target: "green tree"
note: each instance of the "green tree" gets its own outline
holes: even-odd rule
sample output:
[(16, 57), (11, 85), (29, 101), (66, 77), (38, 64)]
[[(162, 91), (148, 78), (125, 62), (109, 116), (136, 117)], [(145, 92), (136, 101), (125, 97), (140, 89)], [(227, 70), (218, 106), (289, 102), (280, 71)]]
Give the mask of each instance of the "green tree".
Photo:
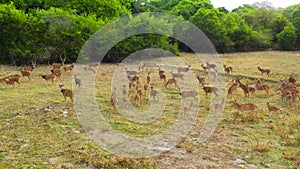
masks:
[(205, 33), (215, 46), (219, 52), (225, 52), (229, 50), (233, 44), (229, 37), (228, 37), (226, 32), (226, 28), (222, 23), (221, 21), (224, 13), (220, 13), (217, 9), (210, 9), (200, 8), (195, 15), (191, 18), (191, 22), (194, 24)]
[(297, 39), (296, 30), (293, 24), (291, 23), (286, 26), (285, 26), (283, 31), (276, 35), (276, 36), (278, 39), (278, 44), (280, 49), (286, 50), (290, 50), (294, 49), (296, 40)]

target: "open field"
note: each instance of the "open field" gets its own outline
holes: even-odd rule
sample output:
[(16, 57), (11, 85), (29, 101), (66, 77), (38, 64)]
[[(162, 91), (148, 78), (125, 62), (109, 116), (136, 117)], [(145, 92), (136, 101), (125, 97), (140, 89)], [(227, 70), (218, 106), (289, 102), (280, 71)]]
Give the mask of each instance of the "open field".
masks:
[[(212, 136), (204, 143), (199, 142), (199, 135), (207, 117), (211, 99), (211, 93), (207, 99), (201, 87), (197, 82), (200, 101), (193, 128), (185, 138), (172, 149), (157, 157), (146, 159), (134, 159), (117, 157), (110, 153), (102, 150), (86, 135), (78, 120), (76, 113), (69, 98), (65, 102), (57, 84), (65, 84), (66, 88), (71, 89), (74, 82), (72, 73), (64, 72), (62, 78), (53, 83), (46, 81), (39, 76), (40, 73), (50, 73), (49, 67), (37, 65), (37, 69), (33, 71), (31, 82), (25, 78), (21, 78), (21, 84), (13, 86), (0, 85), (0, 168), (79, 168), (83, 167), (108, 168), (298, 168), (300, 163), (300, 103), (298, 99), (292, 103), (282, 101), (280, 94), (278, 80), (287, 79), (291, 75), (300, 80), (300, 52), (269, 52), (237, 53), (220, 55), (224, 64), (233, 67), (233, 73), (226, 77), (226, 92), (234, 79), (240, 77), (244, 84), (254, 85), (254, 80), (258, 78), (265, 84), (269, 85), (271, 89), (269, 96), (262, 91), (258, 91), (249, 97), (245, 97), (242, 89), (238, 88), (237, 92), (226, 100), (222, 119)], [(140, 138), (148, 137), (164, 132), (166, 127), (172, 125), (178, 116), (181, 97), (174, 85), (170, 85), (167, 90), (159, 78), (157, 69), (152, 70), (153, 87), (165, 93), (167, 100), (164, 112), (153, 123), (146, 124), (129, 121), (123, 116), (112, 110), (110, 104), (112, 76), (118, 65), (102, 64), (97, 74), (95, 96), (101, 112), (114, 129), (118, 130), (125, 134)], [(190, 64), (194, 75), (206, 76), (206, 81), (210, 81), (201, 67), (201, 61), (193, 54), (182, 53), (181, 58)], [(235, 98), (240, 103), (255, 103), (259, 108), (256, 113), (239, 113), (232, 105)], [(0, 77), (6, 76), (7, 72), (19, 74), (18, 67), (0, 66)], [(136, 108), (140, 111), (146, 111), (149, 107), (149, 92), (143, 96), (142, 106)], [(267, 102), (283, 109), (280, 113), (270, 115), (267, 108)], [(271, 77), (262, 76), (257, 67), (271, 69)], [(147, 71), (143, 71), (140, 75), (142, 86), (146, 81)], [(135, 89), (131, 89), (130, 101), (134, 104)], [(171, 78), (168, 71), (167, 79)]]

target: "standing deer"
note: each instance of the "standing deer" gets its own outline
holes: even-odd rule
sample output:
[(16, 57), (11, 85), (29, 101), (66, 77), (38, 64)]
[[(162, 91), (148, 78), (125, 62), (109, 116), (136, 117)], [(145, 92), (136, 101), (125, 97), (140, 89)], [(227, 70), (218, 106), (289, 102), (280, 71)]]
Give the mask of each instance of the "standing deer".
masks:
[(77, 75), (74, 76), (75, 84), (77, 86), (79, 86), (79, 89), (81, 87), (82, 83), (81, 79), (77, 77)]
[(172, 79), (169, 79), (165, 85), (166, 89), (167, 88), (169, 84), (174, 84), (176, 88), (178, 88), (178, 84), (176, 79), (174, 78), (170, 78)]
[(214, 93), (217, 97), (218, 95), (218, 88), (214, 87), (206, 86), (202, 85), (202, 89), (203, 89), (206, 95), (206, 99), (208, 97), (208, 93)]
[(260, 71), (262, 75), (265, 73), (269, 76), (267, 77), (270, 77), (270, 73), (271, 73), (270, 69), (262, 69), (261, 67), (257, 67), (259, 71)]
[(234, 95), (233, 94), (236, 90), (237, 92), (238, 85), (239, 84), (235, 82), (229, 87), (228, 92), (228, 96)]
[(255, 86), (258, 91), (261, 90), (266, 91), (267, 97), (269, 94), (270, 87), (267, 85), (265, 85), (261, 84), (261, 82), (258, 78), (255, 82), (256, 85)]
[(62, 88), (65, 86), (61, 84), (59, 85), (60, 91), (62, 94), (66, 102), (66, 98), (69, 97), (73, 103), (73, 95), (74, 95), (72, 90)]
[(225, 65), (223, 65), (224, 69), (227, 74), (230, 74), (232, 72), (233, 68), (232, 67), (228, 67)]
[(158, 91), (153, 89), (153, 86), (151, 86), (150, 91), (150, 99), (152, 96), (154, 101), (156, 100), (156, 96), (157, 98), (159, 94)]
[(239, 88), (240, 86), (243, 91), (245, 96), (245, 97), (249, 97), (249, 90), (247, 86), (240, 82), (240, 79), (236, 79), (236, 81), (239, 85)]

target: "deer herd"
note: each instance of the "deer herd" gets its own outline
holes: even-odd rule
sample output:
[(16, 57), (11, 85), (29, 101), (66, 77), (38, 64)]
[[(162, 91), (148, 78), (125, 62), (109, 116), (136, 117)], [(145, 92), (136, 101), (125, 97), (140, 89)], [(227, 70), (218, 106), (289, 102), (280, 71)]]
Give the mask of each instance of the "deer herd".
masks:
[[(156, 76), (153, 76), (154, 71), (158, 71), (156, 82), (159, 81), (165, 89), (174, 90), (178, 90), (178, 95), (182, 97), (184, 100), (189, 99), (197, 99), (200, 93), (196, 90), (184, 90), (179, 86), (179, 81), (189, 81), (185, 77), (188, 72), (191, 71), (191, 65), (184, 67), (178, 67), (170, 72), (168, 77), (165, 70), (163, 70), (161, 65), (156, 64), (156, 67), (152, 65), (143, 64), (137, 67), (136, 70), (130, 70), (124, 64), (118, 64), (118, 67), (122, 65), (124, 67), (124, 72), (128, 79), (128, 85), (123, 85), (122, 91), (123, 97), (122, 101), (126, 104), (130, 102), (130, 93), (133, 93), (134, 104), (137, 106), (141, 106), (142, 99), (147, 95), (154, 101), (159, 101), (160, 94), (153, 82)], [(233, 78), (232, 83), (229, 87), (227, 93), (227, 97), (230, 98), (234, 97), (236, 93), (240, 88), (246, 98), (255, 97), (256, 92), (265, 92), (265, 97), (269, 97), (271, 91), (271, 87), (266, 82), (259, 79), (254, 80), (252, 84), (244, 84), (241, 78)], [(299, 93), (297, 82), (294, 76), (290, 76), (287, 80), (280, 80), (278, 83), (282, 101), (289, 103), (295, 102)], [(48, 64), (50, 70), (48, 74), (42, 73), (38, 75), (44, 80), (53, 82), (57, 79), (60, 79), (63, 73), (73, 72), (74, 65), (65, 65), (63, 59), (61, 63), (56, 63)], [(30, 82), (32, 73), (36, 68), (36, 62), (32, 62), (30, 66), (24, 66), (19, 69), (20, 74), (8, 74), (6, 77), (0, 78), (0, 83), (13, 86), (16, 84), (21, 84), (21, 77), (26, 77)], [(257, 111), (258, 107), (255, 103), (239, 103), (234, 99), (232, 107), (241, 112), (253, 112)], [(204, 92), (207, 99), (209, 93), (218, 96), (219, 90), (217, 87), (207, 85), (204, 77), (197, 75), (196, 77)], [(210, 73), (215, 78), (219, 75), (218, 68), (215, 64), (206, 62), (206, 65), (202, 64), (201, 66), (205, 73)], [(63, 84), (59, 84), (59, 89), (65, 100), (69, 97), (73, 103), (73, 91), (69, 89), (65, 89)], [(112, 109), (115, 109), (118, 102), (116, 88), (113, 88), (111, 95), (111, 105)], [(96, 74), (99, 63), (92, 63), (87, 65), (83, 68), (85, 71), (89, 71)], [(268, 102), (266, 106), (269, 112), (277, 112), (282, 110), (274, 105), (272, 105)], [(259, 67), (257, 67), (263, 77), (265, 73), (269, 79), (271, 76), (271, 70)], [(224, 72), (229, 75), (232, 75), (233, 69), (234, 68), (223, 65)], [(74, 75), (74, 84), (80, 88), (82, 85), (81, 79)], [(221, 103), (215, 104), (215, 110), (219, 112), (225, 103), (224, 98)], [(189, 112), (195, 105), (192, 101), (189, 105), (184, 107), (184, 112)], [(145, 77), (145, 81), (142, 85), (142, 72), (147, 69), (147, 74)], [(108, 71), (100, 73), (105, 76), (108, 72)], [(151, 70), (149, 72), (148, 65)], [(229, 76), (229, 78), (234, 76)]]

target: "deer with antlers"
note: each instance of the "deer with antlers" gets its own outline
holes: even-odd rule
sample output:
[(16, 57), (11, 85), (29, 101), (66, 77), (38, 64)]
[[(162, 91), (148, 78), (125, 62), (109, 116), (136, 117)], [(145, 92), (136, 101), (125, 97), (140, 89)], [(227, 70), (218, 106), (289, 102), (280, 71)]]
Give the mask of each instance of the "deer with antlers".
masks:
[(29, 66), (24, 66), (20, 68), (21, 72), (23, 70), (24, 71), (28, 71), (32, 72), (36, 67), (36, 60), (34, 63), (31, 59), (31, 65)]

